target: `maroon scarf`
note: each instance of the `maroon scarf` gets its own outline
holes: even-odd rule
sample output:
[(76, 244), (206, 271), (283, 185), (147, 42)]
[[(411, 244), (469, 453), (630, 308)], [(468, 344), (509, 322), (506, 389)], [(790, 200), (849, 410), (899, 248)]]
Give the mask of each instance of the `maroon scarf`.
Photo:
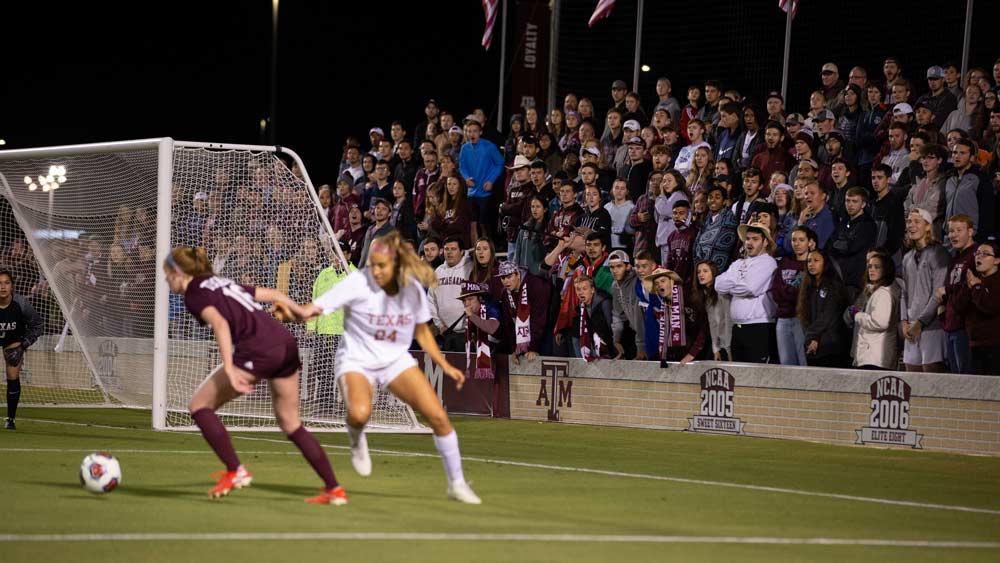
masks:
[(671, 280), (671, 298), (669, 302), (663, 302), (660, 323), (659, 346), (662, 360), (667, 358), (667, 352), (670, 347), (686, 347), (686, 320), (684, 310), (684, 300), (682, 288), (676, 283)]
[(524, 354), (529, 351), (531, 340), (531, 332), (530, 307), (528, 300), (527, 284), (526, 280), (522, 280), (518, 304), (515, 305), (512, 293), (508, 291), (507, 295), (510, 308), (516, 311), (515, 318), (515, 354)]
[[(487, 336), (484, 331), (474, 326), (470, 319), (466, 321), (466, 340), (465, 344), (466, 356), (466, 372), (472, 379), (494, 379), (494, 374), (491, 359), (491, 352)], [(481, 301), (479, 316), (485, 320), (487, 315), (485, 302)], [(476, 358), (474, 364), (471, 358), (473, 345), (476, 351)]]

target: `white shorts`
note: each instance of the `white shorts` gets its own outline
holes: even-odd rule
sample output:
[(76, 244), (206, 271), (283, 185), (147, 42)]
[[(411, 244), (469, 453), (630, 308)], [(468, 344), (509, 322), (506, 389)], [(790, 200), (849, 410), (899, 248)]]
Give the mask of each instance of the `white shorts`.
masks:
[(387, 387), (392, 381), (408, 368), (417, 366), (417, 362), (409, 352), (405, 352), (396, 359), (384, 367), (374, 369), (359, 362), (346, 359), (342, 360), (338, 359), (336, 363), (335, 377), (340, 378), (345, 374), (351, 372), (361, 373), (366, 377), (373, 388), (377, 386)]
[(918, 343), (914, 343), (907, 340), (904, 341), (904, 347), (903, 360), (905, 364), (916, 365), (923, 365), (944, 362), (946, 358), (947, 341), (947, 337), (944, 331), (939, 329), (933, 330), (923, 330)]

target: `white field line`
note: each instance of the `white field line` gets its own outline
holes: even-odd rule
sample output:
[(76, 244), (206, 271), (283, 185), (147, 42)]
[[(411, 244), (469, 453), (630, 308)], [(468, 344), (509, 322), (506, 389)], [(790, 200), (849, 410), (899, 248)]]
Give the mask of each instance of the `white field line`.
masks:
[[(1000, 516), (1000, 510), (956, 505), (950, 505), (822, 492), (758, 485), (647, 474), (622, 472), (578, 467), (542, 464), (476, 457), (463, 457), (463, 461), (557, 471), (572, 472), (623, 478), (640, 479), (757, 491), (870, 503), (917, 508), (975, 513)], [(438, 454), (369, 449), (374, 453), (403, 456), (437, 458)], [(233, 436), (237, 439), (279, 443), (288, 443), (284, 440), (264, 438)], [(98, 427), (123, 430), (156, 432), (148, 429), (93, 425)], [(32, 419), (23, 419), (37, 422), (91, 426), (83, 423), (65, 423), (61, 421)], [(346, 446), (323, 446), (327, 449), (350, 449)]]
[(734, 537), (647, 535), (587, 535), (583, 534), (457, 533), (114, 533), (104, 534), (0, 534), (0, 542), (94, 542), (117, 541), (237, 541), (258, 540), (281, 541), (323, 540), (386, 541), (524, 542), (625, 543), (688, 544), (725, 544), (886, 547), (992, 549), (1000, 549), (1000, 542), (897, 540), (885, 539), (849, 538)]

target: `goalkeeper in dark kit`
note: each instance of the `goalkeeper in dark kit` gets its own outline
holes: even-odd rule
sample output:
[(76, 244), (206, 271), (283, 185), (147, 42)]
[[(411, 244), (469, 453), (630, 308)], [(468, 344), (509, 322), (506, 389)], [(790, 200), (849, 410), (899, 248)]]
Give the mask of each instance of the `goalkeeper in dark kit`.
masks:
[(0, 347), (3, 351), (6, 377), (7, 396), (6, 429), (15, 430), (16, 411), (20, 398), (20, 373), (26, 349), (38, 339), (42, 332), (43, 322), (28, 301), (20, 295), (15, 295), (13, 291), (13, 274), (7, 270), (0, 270)]

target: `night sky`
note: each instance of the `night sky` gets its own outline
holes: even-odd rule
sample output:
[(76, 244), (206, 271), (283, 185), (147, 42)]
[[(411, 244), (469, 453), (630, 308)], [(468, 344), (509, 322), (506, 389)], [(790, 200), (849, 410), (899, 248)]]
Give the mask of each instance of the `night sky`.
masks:
[[(179, 140), (264, 144), (258, 123), (268, 112), (271, 39), (271, 1), (265, 0), (148, 3), (139, 16), (138, 3), (5, 3), (1, 38), (5, 87), (0, 90), (0, 135), (11, 148), (169, 136)], [(411, 129), (422, 119), (424, 102), (432, 96), (460, 119), (478, 104), (495, 116), (500, 49), (499, 20), (493, 48), (487, 53), (480, 46), (484, 16), (478, 0), (419, 2), (338, 2), (280, 0), (277, 142), (300, 153), (316, 184), (331, 182), (346, 135), (366, 136), (369, 127), (400, 119)], [(639, 83), (648, 110), (656, 75), (671, 75), (680, 99), (685, 85), (719, 77), (754, 100), (779, 87), (784, 20), (775, 0), (705, 0), (694, 3), (647, 1), (643, 62), (654, 67)], [(838, 61), (844, 80), (852, 63), (868, 66), (870, 76), (880, 77), (880, 62), (888, 53), (903, 57), (906, 74), (922, 88), (924, 68), (948, 60), (960, 61), (965, 1), (941, 3), (843, 1), (821, 5), (803, 3), (793, 35), (791, 108), (801, 111), (824, 61)], [(610, 82), (618, 77), (631, 81), (635, 0), (621, 0), (610, 18), (588, 30), (585, 23), (596, 1), (565, 0), (558, 80), (560, 95), (571, 89), (594, 98), (599, 113), (606, 107)], [(971, 53), (973, 64), (990, 69), (999, 52), (993, 28), (1000, 14), (997, 2), (977, 2)], [(509, 51), (517, 49), (512, 30)]]
[[(139, 16), (136, 3), (23, 3), (14, 11), (5, 10), (2, 40), (5, 88), (0, 93), (0, 134), (6, 149), (168, 136), (181, 140), (261, 144), (260, 121), (268, 113), (271, 36), (271, 1), (180, 1), (147, 4), (150, 15)], [(391, 119), (401, 119), (411, 127), (423, 116), (424, 101), (432, 96), (461, 116), (483, 101), (495, 104), (498, 79), (499, 48), (486, 53), (479, 44), (484, 26), (481, 4), (470, 0), (427, 3), (335, 2), (280, 0), (277, 142), (299, 152), (316, 183), (326, 183), (335, 171), (346, 134), (365, 134), (374, 123), (387, 130)]]

